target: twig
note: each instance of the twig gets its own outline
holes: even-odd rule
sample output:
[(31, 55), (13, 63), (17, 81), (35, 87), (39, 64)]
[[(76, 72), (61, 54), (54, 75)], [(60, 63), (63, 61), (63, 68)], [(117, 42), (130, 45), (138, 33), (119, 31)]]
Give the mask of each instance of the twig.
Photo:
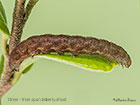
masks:
[(24, 25), (22, 24), (24, 16), (25, 16), (24, 8), (25, 6), (25, 1), (27, 0), (16, 0), (15, 5), (13, 16), (13, 21), (11, 34), (10, 38), (9, 47), (9, 53), (11, 53), (11, 52), (17, 45), (20, 41), (22, 32)]
[(35, 5), (39, 0), (30, 0), (27, 5), (25, 11), (25, 16), (23, 22), (23, 24), (25, 24), (32, 10)]
[[(32, 10), (32, 9), (39, 0), (29, 0), (28, 5), (27, 3), (26, 9), (24, 9), (25, 3), (26, 0), (20, 0), (16, 0), (17, 2), (15, 7), (15, 11), (13, 15), (13, 23), (10, 41), (9, 49), (9, 53), (13, 52), (12, 51), (17, 45), (20, 41), (23, 29), (26, 22), (27, 21), (30, 14)], [(19, 3), (18, 1), (19, 1), (21, 2)]]

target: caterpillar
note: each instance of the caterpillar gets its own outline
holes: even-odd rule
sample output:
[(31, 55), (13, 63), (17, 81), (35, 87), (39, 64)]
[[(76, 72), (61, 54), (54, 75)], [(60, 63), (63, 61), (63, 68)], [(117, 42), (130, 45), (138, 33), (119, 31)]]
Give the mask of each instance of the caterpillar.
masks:
[(23, 60), (31, 56), (33, 56), (37, 54), (47, 54), (51, 52), (56, 52), (60, 55), (67, 52), (67, 53), (71, 53), (75, 56), (77, 56), (79, 54), (86, 54), (93, 55), (93, 54), (108, 58), (110, 62), (114, 60), (118, 62), (119, 64), (123, 65), (128, 68), (131, 64), (131, 59), (129, 55), (127, 53), (122, 47), (115, 44), (106, 40), (94, 38), (95, 37), (88, 37), (76, 36), (64, 35), (60, 35), (44, 34), (46, 35), (34, 36), (30, 37), (26, 40), (25, 40), (18, 44), (16, 48), (11, 52), (9, 61), (12, 68), (18, 68), (20, 64), (21, 64)]

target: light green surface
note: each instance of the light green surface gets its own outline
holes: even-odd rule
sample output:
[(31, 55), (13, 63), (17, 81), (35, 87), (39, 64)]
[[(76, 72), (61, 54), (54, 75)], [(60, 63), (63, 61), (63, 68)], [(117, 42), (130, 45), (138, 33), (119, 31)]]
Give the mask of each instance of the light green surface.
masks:
[(40, 60), (44, 58), (45, 59), (52, 60), (63, 63), (68, 64), (82, 68), (88, 70), (95, 71), (108, 72), (112, 70), (114, 66), (118, 65), (119, 64), (115, 61), (110, 61), (106, 58), (100, 57), (102, 56), (93, 55), (81, 54), (75, 57), (71, 57), (74, 56), (70, 53), (66, 53), (60, 56), (56, 54), (58, 53), (50, 53), (52, 54), (47, 54), (37, 55), (33, 57), (27, 58), (26, 61), (22, 62), (21, 66), (20, 64), (20, 69), (24, 70), (25, 67), (31, 64), (36, 61), (35, 59), (39, 60), (40, 58)]
[[(21, 80), (3, 97), (2, 104), (5, 105), (119, 105), (139, 105), (140, 96), (139, 92), (140, 86), (139, 82), (140, 76), (139, 64), (140, 52), (139, 48), (140, 40), (139, 42), (140, 34), (139, 28), (140, 26), (140, 13), (139, 0), (57, 0), (40, 0), (39, 2), (33, 10), (33, 12), (24, 30), (24, 35), (23, 39), (26, 39), (28, 36), (46, 33), (60, 34), (64, 33), (65, 34), (80, 35), (87, 36), (91, 36), (108, 40), (117, 43), (125, 48), (132, 58), (132, 65), (129, 69), (125, 68), (123, 70), (120, 66), (115, 67), (113, 71), (109, 73), (92, 72), (88, 71), (72, 66), (48, 60), (41, 60), (34, 65), (30, 72), (22, 76)], [(12, 102), (8, 101), (7, 98), (57, 98), (57, 97), (61, 98), (66, 97), (68, 101), (62, 102), (22, 102), (24, 101)], [(15, 1), (3, 0), (3, 3), (6, 8), (8, 20), (11, 23), (12, 13), (14, 2)], [(118, 98), (125, 99), (129, 98), (138, 100), (135, 102), (114, 102), (112, 98)], [(12, 24), (7, 24), (10, 26)]]
[(99, 71), (106, 72), (111, 71), (113, 67), (117, 65), (117, 62), (114, 61), (110, 62), (107, 58), (103, 58), (99, 56), (95, 55), (89, 56), (91, 55), (82, 54), (75, 57), (72, 57), (72, 54), (66, 53), (63, 55), (59, 56), (55, 53), (51, 53), (53, 54), (45, 54), (40, 56), (39, 54), (37, 57), (42, 58), (44, 58), (60, 62), (73, 65), (73, 66), (77, 66), (81, 68), (93, 71), (96, 70), (94, 71)]
[(94, 55), (81, 54), (75, 57), (71, 57), (74, 56), (70, 53), (66, 53), (60, 56), (57, 53), (53, 52), (49, 54), (43, 54), (39, 55), (41, 54), (36, 55), (33, 57), (29, 57), (26, 59), (21, 63), (19, 68), (19, 72), (16, 72), (14, 75), (13, 79), (11, 81), (12, 84), (16, 84), (20, 78), (22, 73), (23, 74), (24, 74), (30, 71), (31, 70), (32, 70), (33, 65), (38, 61), (43, 59), (52, 60), (57, 62), (61, 62), (62, 63), (71, 65), (87, 70), (99, 72), (111, 72), (114, 67), (118, 65), (119, 64), (115, 61), (110, 61), (106, 58), (100, 57), (102, 56)]

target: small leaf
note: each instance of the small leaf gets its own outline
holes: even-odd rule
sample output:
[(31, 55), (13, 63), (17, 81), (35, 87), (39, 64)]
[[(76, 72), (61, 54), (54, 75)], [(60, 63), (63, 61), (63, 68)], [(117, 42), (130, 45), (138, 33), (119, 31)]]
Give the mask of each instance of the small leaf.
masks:
[(0, 14), (0, 21), (1, 21), (5, 23), (5, 21), (3, 17), (1, 11)]
[(1, 55), (0, 62), (0, 78), (1, 80), (1, 76), (4, 68), (4, 57), (5, 56)]
[(1, 2), (0, 0), (0, 12), (1, 16), (3, 19), (6, 24), (7, 22), (5, 11)]
[(7, 22), (6, 18), (5, 11), (1, 2), (0, 0), (0, 32), (1, 32), (5, 35), (9, 37), (10, 36), (8, 27), (7, 26)]
[(0, 32), (1, 32), (8, 37), (10, 36), (9, 31), (9, 30), (6, 24), (0, 20)]
[(26, 67), (22, 73), (25, 74), (26, 73), (33, 67), (34, 63), (30, 64), (27, 68)]

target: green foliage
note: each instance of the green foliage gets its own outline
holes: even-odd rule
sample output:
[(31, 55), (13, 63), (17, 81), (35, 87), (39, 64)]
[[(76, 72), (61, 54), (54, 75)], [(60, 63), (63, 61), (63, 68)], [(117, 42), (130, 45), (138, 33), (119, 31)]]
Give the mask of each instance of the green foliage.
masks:
[(9, 37), (10, 36), (8, 28), (6, 24), (0, 20), (0, 32), (5, 33), (3, 34)]
[(20, 67), (20, 71), (15, 73), (13, 80), (12, 79), (11, 84), (13, 84), (14, 85), (19, 79), (21, 75), (26, 73), (30, 71), (34, 63), (39, 60), (43, 58), (50, 60), (52, 60), (60, 62), (67, 64), (68, 64), (82, 68), (87, 70), (96, 71), (108, 72), (112, 70), (115, 65), (116, 67), (117, 63), (116, 61), (111, 61), (111, 63), (108, 59), (100, 57), (101, 56), (93, 55), (87, 55), (83, 54), (75, 57), (72, 57), (72, 54), (68, 53), (63, 54), (65, 55), (60, 55), (60, 56), (55, 53), (50, 53), (52, 54), (35, 55), (34, 57), (30, 57), (26, 59), (21, 63)]
[(0, 32), (1, 32), (5, 35), (9, 37), (10, 36), (8, 27), (7, 26), (7, 22), (4, 8), (3, 7), (1, 1), (0, 2)]
[(0, 62), (0, 78), (1, 80), (1, 76), (4, 68), (4, 57), (5, 56), (1, 55)]
[(103, 72), (111, 71), (112, 69), (116, 64), (117, 63), (113, 61), (113, 62), (108, 61), (108, 59), (104, 58), (101, 57), (96, 55), (92, 55), (82, 54), (75, 57), (72, 57), (72, 54), (68, 53), (64, 54), (65, 55), (58, 56), (57, 54), (53, 53), (54, 54), (40, 55), (42, 56), (38, 55), (38, 56), (49, 59), (58, 61), (64, 63), (69, 64), (80, 67), (81, 68), (83, 68), (89, 70), (96, 70), (105, 71)]
[(65, 55), (60, 55), (60, 56), (55, 53), (52, 53), (50, 54), (37, 55), (33, 57), (35, 58), (30, 57), (25, 60), (24, 61), (20, 66), (20, 70), (23, 70), (24, 73), (24, 69), (22, 69), (27, 67), (38, 60), (42, 58), (43, 58), (56, 61), (68, 64), (82, 68), (89, 70), (100, 71), (107, 72), (112, 70), (115, 65), (116, 67), (117, 63), (115, 61), (111, 61), (111, 62), (106, 58), (101, 57), (96, 55), (90, 55), (82, 54), (75, 57), (72, 57), (72, 54), (68, 53), (64, 54)]
[(32, 67), (33, 67), (34, 63), (31, 64), (27, 67), (26, 67), (22, 73), (24, 74), (28, 72), (28, 70), (29, 72)]
[[(1, 48), (4, 53), (6, 53), (6, 48), (5, 50), (6, 46), (5, 48), (7, 40), (9, 37), (10, 36), (9, 31), (7, 26), (7, 22), (6, 18), (5, 11), (1, 2), (0, 0), (0, 33), (1, 31), (3, 36), (2, 37), (1, 44)], [(4, 69), (4, 57), (2, 54), (0, 61), (0, 78), (1, 80), (1, 76)]]
[(0, 11), (1, 15), (3, 18), (5, 22), (6, 24), (7, 22), (5, 11), (1, 2), (0, 0)]

